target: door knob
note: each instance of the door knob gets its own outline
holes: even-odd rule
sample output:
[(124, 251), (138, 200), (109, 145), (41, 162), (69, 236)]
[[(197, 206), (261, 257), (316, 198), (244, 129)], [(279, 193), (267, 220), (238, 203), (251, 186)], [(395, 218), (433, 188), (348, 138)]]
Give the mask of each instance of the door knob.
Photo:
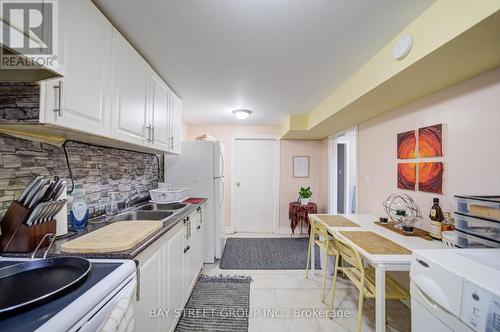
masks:
[(240, 185), (240, 182), (236, 182), (236, 185), (239, 189)]

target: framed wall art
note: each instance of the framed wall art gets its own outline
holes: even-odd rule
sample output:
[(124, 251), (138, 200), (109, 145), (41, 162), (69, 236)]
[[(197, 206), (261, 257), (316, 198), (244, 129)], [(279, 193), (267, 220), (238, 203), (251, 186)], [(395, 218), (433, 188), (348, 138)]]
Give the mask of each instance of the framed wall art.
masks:
[(293, 156), (293, 177), (296, 178), (308, 178), (309, 176), (309, 156)]

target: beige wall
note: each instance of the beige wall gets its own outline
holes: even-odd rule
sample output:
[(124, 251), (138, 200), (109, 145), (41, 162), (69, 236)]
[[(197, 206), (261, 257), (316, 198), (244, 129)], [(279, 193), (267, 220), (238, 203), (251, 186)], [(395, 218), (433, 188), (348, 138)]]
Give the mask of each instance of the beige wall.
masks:
[(190, 140), (190, 125), (186, 121), (182, 120), (181, 125), (181, 141)]
[(224, 145), (225, 151), (225, 195), (224, 220), (226, 227), (231, 227), (230, 217), (231, 219), (231, 170), (232, 148), (232, 140), (234, 136), (253, 135), (279, 135), (281, 129), (277, 126), (261, 126), (215, 125), (204, 126), (190, 125), (187, 130), (190, 135), (185, 138), (188, 140), (193, 140), (198, 136), (205, 134), (209, 134), (215, 137)]
[[(313, 193), (312, 201), (318, 203), (320, 211), (325, 211), (326, 207), (328, 186), (327, 185), (327, 140), (323, 141), (280, 141), (280, 177), (279, 226), (285, 228), (289, 228), (288, 213), (288, 206), (289, 202), (296, 200), (299, 186), (311, 186)], [(185, 140), (193, 140), (198, 136), (204, 134), (209, 134), (221, 141), (225, 148), (225, 191), (226, 195), (224, 211), (225, 223), (226, 227), (231, 227), (231, 177), (232, 141), (235, 136), (256, 135), (279, 135), (281, 129), (276, 126), (260, 126), (214, 125), (206, 126), (190, 125), (184, 122), (183, 125), (183, 132), (188, 134), (183, 136)], [(295, 155), (310, 155), (310, 177), (306, 179), (294, 179), (292, 176), (292, 157)]]
[(439, 195), (419, 192), (405, 191), (417, 201), (425, 218), (422, 226), (427, 228), (429, 210), (432, 204), (432, 197), (440, 197), (444, 210), (453, 212), (455, 208), (454, 194), (496, 195), (500, 193), (500, 68), (492, 71), (415, 102), (402, 108), (365, 122), (359, 124), (359, 212), (383, 214), (382, 202), (389, 194), (400, 191), (396, 188), (396, 133), (440, 123), (444, 123), (444, 155), (443, 160), (445, 164), (444, 183), (444, 195)]
[[(318, 204), (318, 212), (326, 212), (328, 189), (328, 166), (327, 155), (328, 144), (327, 140), (319, 141), (282, 140), (280, 147), (280, 187), (279, 224), (280, 228), (289, 228), (288, 207), (289, 203), (297, 200), (299, 188), (310, 186), (313, 193), (311, 201)], [(293, 178), (293, 156), (309, 156), (309, 174), (309, 178)]]

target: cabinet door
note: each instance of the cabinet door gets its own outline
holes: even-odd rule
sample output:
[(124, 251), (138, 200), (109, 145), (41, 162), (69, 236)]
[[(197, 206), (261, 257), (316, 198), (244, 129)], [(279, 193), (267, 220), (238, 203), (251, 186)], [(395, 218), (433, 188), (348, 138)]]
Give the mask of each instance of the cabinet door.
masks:
[(183, 283), (184, 285), (184, 256), (183, 252), (184, 248), (184, 237), (185, 231), (183, 227), (179, 232), (172, 237), (167, 243), (165, 247), (165, 253), (167, 258), (166, 279), (167, 288), (166, 292), (167, 300), (167, 307), (170, 311), (166, 324), (166, 331), (172, 330), (173, 325), (176, 323), (176, 319), (175, 310), (179, 310), (185, 304), (185, 297)]
[(111, 60), (111, 49), (112, 27), (110, 23), (91, 1), (59, 1), (59, 9), (62, 22), (60, 28), (63, 53), (60, 60), (64, 62), (66, 77), (42, 83), (42, 93), (45, 97), (44, 108), (45, 118), (41, 121), (51, 124), (84, 132), (104, 136), (109, 135), (111, 102), (110, 98)]
[(156, 318), (150, 318), (150, 310), (162, 308), (162, 295), (164, 291), (163, 284), (162, 264), (159, 250), (150, 257), (139, 267), (140, 271), (139, 289), (140, 301), (135, 303), (136, 317), (136, 326), (139, 331), (162, 331), (162, 319)]
[(150, 92), (151, 108), (150, 106), (151, 113), (152, 135), (152, 141), (151, 143), (154, 147), (164, 151), (168, 151), (170, 147), (169, 129), (169, 117), (171, 101), (170, 90), (168, 86), (164, 83), (158, 75), (151, 71), (152, 73)]
[(171, 148), (170, 150), (172, 153), (179, 154), (181, 153), (181, 137), (182, 115), (182, 102), (179, 97), (172, 92), (171, 95), (172, 102), (171, 104), (172, 106), (170, 118), (170, 130)]
[(148, 67), (145, 61), (117, 30), (113, 28), (112, 41), (112, 129), (112, 133), (114, 138), (136, 144), (144, 145), (146, 141), (147, 101), (147, 85)]
[(194, 247), (194, 252), (193, 267), (195, 270), (194, 277), (195, 279), (202, 266), (203, 260), (204, 241), (203, 226), (201, 218), (201, 208), (198, 208), (196, 212), (193, 213), (191, 219), (193, 230), (192, 242)]

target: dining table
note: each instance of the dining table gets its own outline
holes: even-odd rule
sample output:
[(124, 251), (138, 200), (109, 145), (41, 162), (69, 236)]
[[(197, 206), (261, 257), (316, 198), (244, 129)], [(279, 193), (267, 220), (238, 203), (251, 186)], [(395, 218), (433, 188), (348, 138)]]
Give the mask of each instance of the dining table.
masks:
[[(411, 251), (419, 249), (442, 249), (447, 247), (441, 241), (425, 239), (417, 236), (408, 236), (400, 234), (375, 223), (379, 221), (379, 217), (368, 214), (314, 214), (309, 216), (317, 221), (321, 222), (326, 226), (327, 230), (332, 236), (341, 238), (349, 243), (358, 250), (364, 261), (374, 267), (375, 271), (376, 294), (375, 295), (375, 327), (377, 332), (381, 332), (386, 330), (385, 280), (386, 272), (397, 271), (410, 271), (411, 257)], [(379, 239), (386, 238), (388, 244), (392, 244), (392, 248), (385, 250), (383, 246), (376, 248), (378, 250), (368, 250), (369, 243), (363, 243), (363, 236), (365, 233)], [(311, 252), (311, 257), (315, 257), (313, 245)], [(363, 232), (356, 236), (352, 232)], [(314, 274), (314, 264), (311, 267)]]

